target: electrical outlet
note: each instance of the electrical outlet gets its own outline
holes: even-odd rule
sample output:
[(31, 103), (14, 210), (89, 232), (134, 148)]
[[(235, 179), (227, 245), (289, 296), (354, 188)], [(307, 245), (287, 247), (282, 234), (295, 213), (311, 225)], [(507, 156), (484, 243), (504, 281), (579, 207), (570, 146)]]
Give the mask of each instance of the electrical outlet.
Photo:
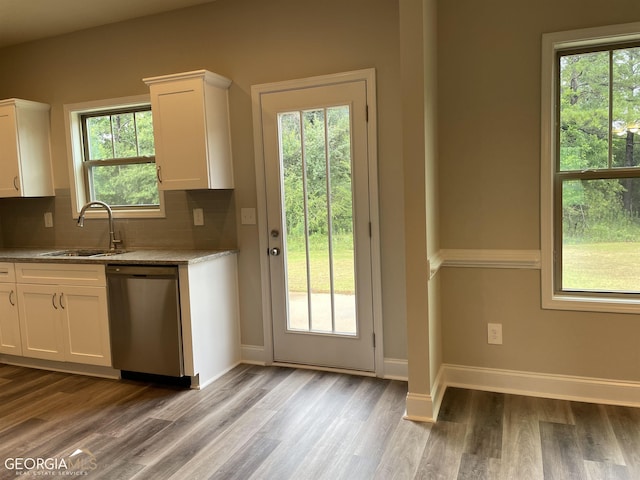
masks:
[(45, 228), (52, 228), (53, 226), (53, 219), (52, 212), (45, 212), (44, 215), (44, 222)]
[(204, 224), (203, 208), (194, 208), (193, 211), (193, 217), (194, 225), (197, 226), (203, 226)]
[(488, 325), (488, 344), (503, 344), (502, 335), (502, 324), (490, 323)]

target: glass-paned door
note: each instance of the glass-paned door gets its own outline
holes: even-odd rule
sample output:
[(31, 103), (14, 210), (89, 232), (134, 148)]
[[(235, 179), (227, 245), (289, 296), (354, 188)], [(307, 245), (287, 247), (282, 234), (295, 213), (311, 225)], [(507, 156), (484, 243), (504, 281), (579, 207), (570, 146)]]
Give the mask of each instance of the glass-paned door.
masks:
[(360, 81), (335, 85), (280, 92), (263, 95), (261, 101), (264, 141), (273, 318), (274, 359), (278, 361), (374, 371), (374, 361), (369, 220), (369, 202), (365, 83)]
[(283, 204), (285, 216), (285, 227), (287, 298), (289, 307), (288, 326), (289, 330), (356, 335), (356, 327), (353, 211), (350, 120), (350, 105), (340, 105), (318, 109), (287, 112), (278, 114), (281, 170), (283, 178)]

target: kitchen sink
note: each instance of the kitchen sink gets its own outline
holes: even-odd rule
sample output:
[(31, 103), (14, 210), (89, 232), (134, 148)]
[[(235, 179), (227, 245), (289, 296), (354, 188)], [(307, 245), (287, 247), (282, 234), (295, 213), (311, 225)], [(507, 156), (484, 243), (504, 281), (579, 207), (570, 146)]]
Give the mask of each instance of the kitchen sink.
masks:
[(108, 256), (125, 253), (125, 250), (119, 250), (111, 251), (113, 250), (91, 249), (71, 249), (67, 250), (63, 250), (45, 253), (40, 256), (55, 257), (97, 257)]

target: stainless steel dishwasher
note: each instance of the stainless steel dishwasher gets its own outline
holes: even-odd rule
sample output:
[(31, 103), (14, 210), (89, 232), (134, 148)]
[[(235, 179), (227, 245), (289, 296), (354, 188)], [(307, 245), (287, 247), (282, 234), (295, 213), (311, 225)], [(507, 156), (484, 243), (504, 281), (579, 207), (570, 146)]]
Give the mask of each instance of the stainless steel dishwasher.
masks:
[(123, 378), (129, 372), (177, 377), (184, 376), (182, 348), (182, 336), (180, 314), (178, 275), (177, 267), (165, 266), (112, 265), (106, 265), (108, 291), (111, 343), (113, 367), (123, 371)]

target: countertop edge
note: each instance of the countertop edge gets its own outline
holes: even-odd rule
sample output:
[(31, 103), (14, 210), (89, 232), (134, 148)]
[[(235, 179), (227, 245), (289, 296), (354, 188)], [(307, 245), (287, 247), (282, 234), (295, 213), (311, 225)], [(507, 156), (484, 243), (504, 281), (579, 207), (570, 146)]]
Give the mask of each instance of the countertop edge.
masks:
[(187, 265), (210, 261), (225, 256), (239, 253), (238, 249), (204, 250), (182, 250), (160, 249), (141, 249), (114, 255), (82, 257), (68, 256), (57, 256), (49, 254), (70, 249), (60, 249), (56, 248), (46, 249), (6, 249), (0, 249), (0, 263), (30, 263), (85, 264), (104, 264), (163, 265)]

